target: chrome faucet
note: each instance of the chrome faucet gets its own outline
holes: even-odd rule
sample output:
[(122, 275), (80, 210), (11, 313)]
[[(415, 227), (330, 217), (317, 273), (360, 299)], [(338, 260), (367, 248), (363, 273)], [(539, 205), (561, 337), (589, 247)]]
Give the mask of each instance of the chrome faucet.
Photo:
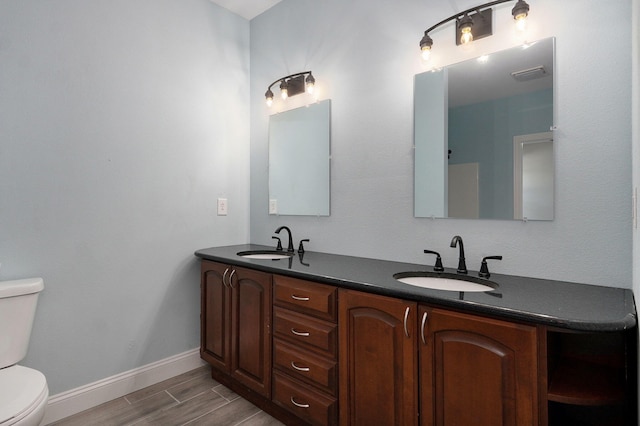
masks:
[(463, 241), (461, 237), (456, 235), (453, 238), (451, 242), (450, 247), (455, 248), (457, 244), (459, 248), (459, 261), (458, 265), (457, 272), (463, 274), (467, 274), (468, 272), (466, 266), (465, 258)]
[(291, 230), (286, 226), (281, 226), (275, 230), (275, 234), (279, 234), (281, 230), (285, 229), (288, 233), (288, 245), (287, 252), (294, 252), (293, 242)]

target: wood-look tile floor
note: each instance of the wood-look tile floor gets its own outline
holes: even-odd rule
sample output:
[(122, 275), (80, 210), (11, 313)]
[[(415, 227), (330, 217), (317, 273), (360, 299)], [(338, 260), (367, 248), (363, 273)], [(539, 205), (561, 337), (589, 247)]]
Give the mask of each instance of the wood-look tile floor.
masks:
[(217, 426), (235, 425), (250, 426), (281, 426), (281, 423), (211, 378), (208, 365), (196, 369), (74, 415), (50, 424), (52, 426), (86, 426), (91, 425), (120, 426), (129, 425), (180, 426), (185, 425), (194, 426), (198, 425)]

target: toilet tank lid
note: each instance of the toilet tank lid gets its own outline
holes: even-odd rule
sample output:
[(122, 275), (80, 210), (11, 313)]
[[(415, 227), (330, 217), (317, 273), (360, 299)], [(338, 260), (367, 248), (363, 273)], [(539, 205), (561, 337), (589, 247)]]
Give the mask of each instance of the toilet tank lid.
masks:
[(24, 295), (41, 292), (44, 288), (43, 278), (28, 278), (24, 279), (5, 281), (0, 281), (0, 298), (4, 298)]

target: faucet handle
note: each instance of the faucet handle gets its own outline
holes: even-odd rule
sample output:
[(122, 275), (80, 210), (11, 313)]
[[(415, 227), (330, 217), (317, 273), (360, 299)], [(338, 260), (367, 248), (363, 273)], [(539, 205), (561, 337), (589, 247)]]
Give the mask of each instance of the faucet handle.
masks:
[(277, 246), (276, 250), (280, 251), (284, 250), (283, 249), (280, 237), (272, 236), (272, 239), (277, 239)]
[(298, 251), (300, 253), (304, 253), (305, 251), (303, 243), (305, 242), (309, 242), (311, 240), (307, 239), (302, 239), (299, 244)]
[(441, 257), (439, 253), (434, 251), (424, 249), (424, 253), (427, 254), (434, 254), (437, 256), (435, 265), (432, 269), (436, 272), (443, 272), (444, 270), (442, 263)]
[(502, 256), (486, 256), (488, 257), (484, 257), (481, 263), (481, 267), (479, 272), (478, 275), (483, 278), (488, 278), (490, 277), (490, 273), (488, 267), (487, 260), (502, 260)]

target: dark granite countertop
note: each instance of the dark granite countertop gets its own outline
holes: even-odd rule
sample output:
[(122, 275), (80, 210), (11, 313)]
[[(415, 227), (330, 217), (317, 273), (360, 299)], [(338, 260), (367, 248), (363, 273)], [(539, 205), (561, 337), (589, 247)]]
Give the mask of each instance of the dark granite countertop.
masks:
[[(306, 251), (301, 257), (297, 252), (292, 258), (279, 260), (249, 259), (238, 256), (237, 252), (252, 250), (272, 250), (273, 247), (249, 244), (201, 249), (194, 253), (197, 257), (233, 265), (334, 285), (339, 287), (359, 290), (426, 303), (433, 306), (448, 307), (466, 311), (578, 331), (616, 331), (636, 327), (636, 313), (633, 295), (631, 289), (625, 289), (497, 274), (492, 274), (490, 280), (498, 285), (497, 289), (487, 292), (463, 292), (427, 289), (404, 284), (394, 279), (392, 274), (409, 271), (432, 271), (432, 266)], [(477, 271), (469, 270), (469, 277), (477, 277)], [(448, 269), (444, 272), (456, 274), (455, 269)]]

